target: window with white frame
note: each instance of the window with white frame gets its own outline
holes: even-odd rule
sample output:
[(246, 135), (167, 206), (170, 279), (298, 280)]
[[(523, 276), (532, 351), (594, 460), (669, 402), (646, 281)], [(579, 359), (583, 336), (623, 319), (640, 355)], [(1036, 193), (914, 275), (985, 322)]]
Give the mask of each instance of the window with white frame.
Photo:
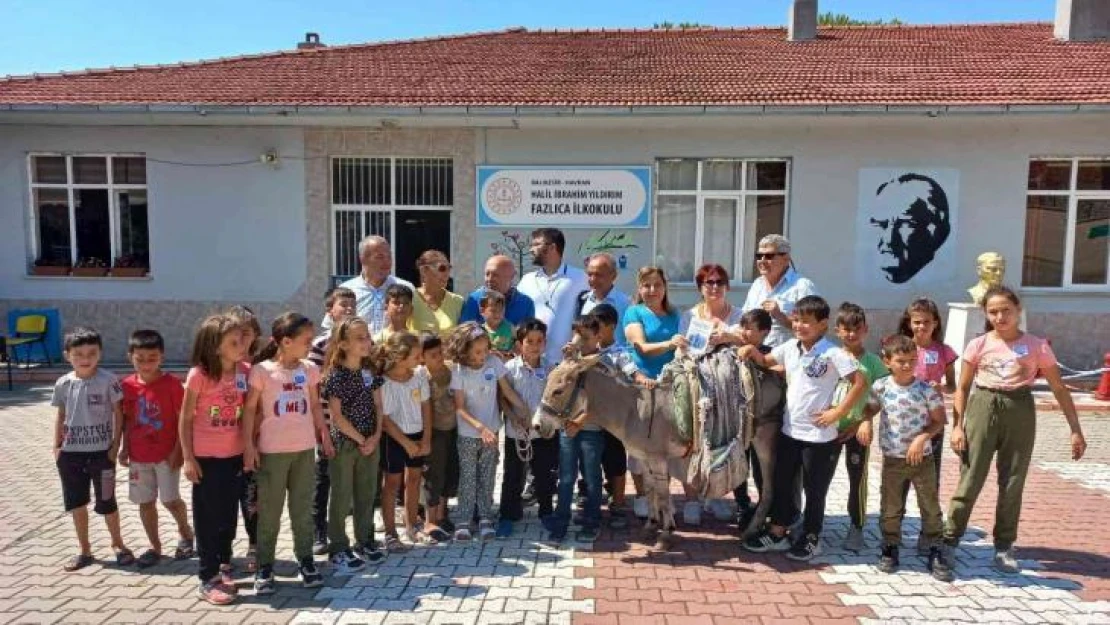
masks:
[(759, 239), (765, 235), (784, 231), (790, 170), (788, 159), (659, 159), (657, 163), (657, 191), (655, 237), (655, 262), (664, 269), (672, 282), (693, 282), (697, 268), (706, 263), (721, 264), (735, 282), (752, 282), (756, 272), (753, 258)]
[(407, 210), (434, 210), (451, 211), (453, 203), (453, 161), (449, 158), (341, 157), (333, 157), (332, 162), (332, 177), (333, 274), (340, 276), (356, 275), (361, 271), (357, 248), (360, 240), (368, 235), (378, 235), (395, 242), (399, 214)]
[(71, 266), (83, 265), (102, 267), (117, 266), (149, 268), (150, 253), (148, 219), (148, 195), (145, 157), (141, 155), (88, 155), (31, 154), (28, 161), (31, 191), (32, 249), (36, 265)]
[(1022, 286), (1029, 287), (1107, 288), (1110, 274), (1110, 157), (1096, 158), (1046, 158), (1031, 159), (1029, 167), (1022, 274)]

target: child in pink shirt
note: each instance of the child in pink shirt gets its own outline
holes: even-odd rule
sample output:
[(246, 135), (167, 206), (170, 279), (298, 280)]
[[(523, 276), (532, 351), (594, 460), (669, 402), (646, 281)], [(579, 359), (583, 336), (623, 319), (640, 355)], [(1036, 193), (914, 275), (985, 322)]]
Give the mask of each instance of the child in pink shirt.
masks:
[[(915, 378), (926, 383), (942, 395), (952, 393), (955, 389), (955, 375), (954, 364), (958, 357), (955, 351), (943, 342), (943, 329), (938, 307), (930, 298), (920, 298), (913, 301), (904, 311), (899, 324), (899, 334), (911, 338), (917, 347), (917, 361), (914, 371)], [(940, 482), (941, 460), (943, 456), (944, 428), (931, 439), (931, 452), (935, 461), (935, 466), (938, 485)], [(903, 489), (908, 493), (908, 481)]]
[(250, 366), (240, 362), (242, 335), (235, 321), (223, 314), (206, 318), (195, 337), (191, 360), (192, 367), (186, 378), (184, 399), (178, 424), (184, 475), (193, 485), (192, 498), (197, 551), (199, 555), (200, 598), (210, 603), (223, 606), (234, 601), (237, 591), (230, 573), (231, 550), (236, 531), (238, 496), (242, 488), (244, 443), (242, 421), (244, 400)]
[(272, 594), (274, 590), (273, 566), (282, 510), (288, 492), (290, 521), (294, 539), (294, 551), (305, 588), (322, 585), (322, 577), (314, 563), (312, 550), (313, 534), (312, 504), (314, 488), (315, 449), (318, 436), (325, 455), (330, 458), (334, 452), (330, 435), (323, 417), (318, 396), (319, 369), (307, 359), (314, 336), (313, 324), (307, 317), (294, 313), (285, 313), (272, 323), (272, 341), (259, 357), (263, 359), (251, 369), (244, 424), (246, 432), (255, 432), (254, 425), (259, 418), (257, 445), (249, 436), (245, 442), (244, 466), (249, 470), (257, 468), (258, 514), (258, 552), (254, 588), (257, 594)]

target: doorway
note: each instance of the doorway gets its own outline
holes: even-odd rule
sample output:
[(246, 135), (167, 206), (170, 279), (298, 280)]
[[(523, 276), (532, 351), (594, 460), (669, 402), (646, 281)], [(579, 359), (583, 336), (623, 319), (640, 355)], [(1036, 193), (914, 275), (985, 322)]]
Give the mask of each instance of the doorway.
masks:
[[(419, 277), (416, 267), (416, 261), (423, 252), (432, 249), (440, 250), (451, 259), (451, 210), (410, 210), (400, 209), (395, 211), (395, 240), (392, 245), (394, 254), (394, 274), (419, 286)], [(448, 285), (448, 289), (453, 289), (453, 279)]]

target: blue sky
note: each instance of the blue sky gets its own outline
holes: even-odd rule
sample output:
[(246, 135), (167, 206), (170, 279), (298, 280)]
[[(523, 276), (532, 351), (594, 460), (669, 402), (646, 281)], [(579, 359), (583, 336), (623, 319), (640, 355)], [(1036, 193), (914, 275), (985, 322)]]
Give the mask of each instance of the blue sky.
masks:
[[(454, 1), (440, 0), (193, 0), (185, 2), (122, 0), (0, 0), (3, 30), (0, 40), (0, 75), (194, 60), (293, 48), (306, 31), (318, 31), (326, 44), (354, 43), (502, 29), (508, 27), (555, 28), (649, 27), (657, 21), (696, 22), (718, 26), (783, 25), (789, 0), (485, 0)], [(908, 23), (949, 23), (1052, 20), (1055, 0), (821, 0), (820, 10), (848, 14), (861, 19), (899, 18)]]

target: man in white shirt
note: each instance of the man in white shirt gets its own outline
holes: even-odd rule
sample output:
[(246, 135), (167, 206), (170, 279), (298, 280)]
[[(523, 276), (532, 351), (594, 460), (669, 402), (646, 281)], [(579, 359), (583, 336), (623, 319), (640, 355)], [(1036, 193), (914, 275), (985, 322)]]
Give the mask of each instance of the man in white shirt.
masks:
[[(608, 303), (616, 309), (618, 317), (617, 328), (621, 327), (620, 323), (625, 311), (630, 304), (630, 296), (615, 288), (614, 284), (618, 276), (617, 262), (610, 253), (598, 253), (591, 256), (587, 262), (586, 273), (589, 289), (580, 293), (575, 307), (579, 308), (577, 314), (588, 314), (596, 307), (603, 303)], [(622, 331), (618, 331), (615, 336), (617, 345), (623, 346), (627, 343)]]
[[(381, 331), (387, 324), (384, 313), (386, 304), (386, 291), (394, 284), (400, 284), (415, 292), (413, 285), (409, 282), (392, 275), (392, 256), (390, 244), (385, 238), (377, 235), (369, 235), (360, 242), (358, 248), (361, 267), (361, 274), (339, 285), (352, 290), (356, 296), (356, 313), (367, 322), (372, 336)], [(325, 329), (332, 326), (330, 316), (326, 316), (320, 326)]]
[(547, 365), (552, 366), (562, 361), (562, 349), (570, 341), (572, 324), (577, 307), (576, 296), (589, 287), (586, 275), (581, 269), (568, 266), (563, 260), (565, 237), (560, 230), (552, 228), (541, 228), (532, 232), (530, 249), (533, 257), (533, 263), (538, 269), (523, 276), (516, 289), (530, 297), (534, 303), (536, 317), (545, 323), (548, 328), (545, 356)]
[(773, 234), (763, 237), (759, 242), (756, 255), (756, 265), (760, 276), (753, 281), (742, 308), (743, 313), (760, 307), (772, 316), (772, 329), (765, 341), (768, 346), (775, 347), (793, 339), (790, 316), (797, 301), (808, 295), (819, 295), (812, 281), (795, 271), (792, 265), (790, 241), (781, 235)]

